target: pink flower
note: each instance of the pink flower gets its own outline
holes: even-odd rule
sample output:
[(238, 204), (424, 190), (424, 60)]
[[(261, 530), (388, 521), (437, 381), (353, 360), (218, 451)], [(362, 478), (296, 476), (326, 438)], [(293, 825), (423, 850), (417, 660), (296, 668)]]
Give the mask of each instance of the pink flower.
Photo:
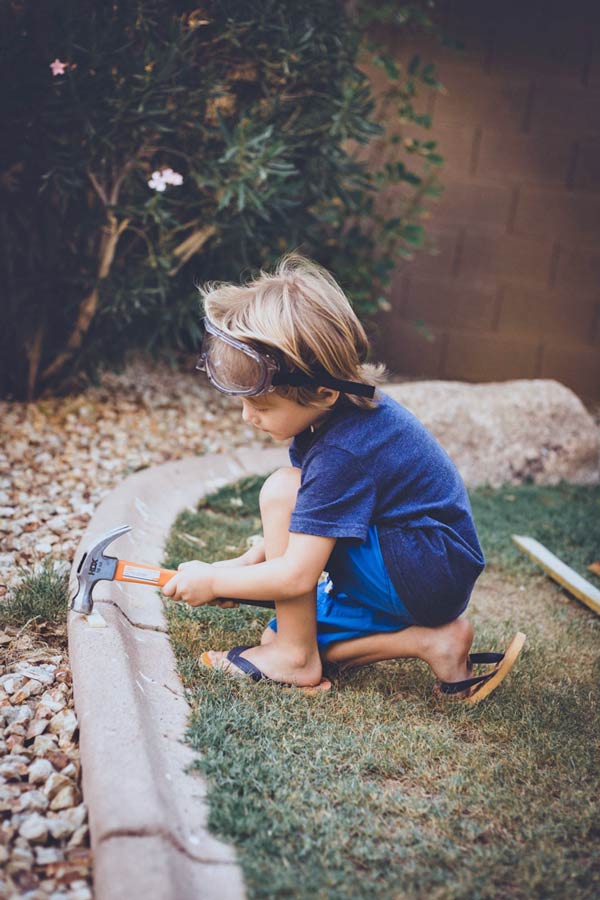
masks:
[(49, 65), (52, 71), (53, 76), (63, 75), (69, 64), (61, 61), (57, 58)]

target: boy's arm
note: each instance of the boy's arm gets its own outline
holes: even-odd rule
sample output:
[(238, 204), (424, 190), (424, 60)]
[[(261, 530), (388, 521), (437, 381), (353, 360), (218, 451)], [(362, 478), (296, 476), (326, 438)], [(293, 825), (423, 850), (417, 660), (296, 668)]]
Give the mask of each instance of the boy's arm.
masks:
[[(259, 563), (264, 562), (266, 558), (264, 544), (264, 538), (260, 537), (249, 549), (239, 556), (234, 558), (219, 561), (212, 563), (213, 566), (224, 567), (228, 566), (232, 567), (253, 565)], [(215, 599), (208, 605), (217, 606), (224, 609), (235, 608), (239, 607), (239, 603), (235, 601), (227, 599)]]
[(335, 544), (336, 538), (302, 534), (291, 532), (285, 555), (264, 562), (241, 566), (212, 565), (196, 561), (182, 564), (179, 571), (163, 588), (164, 594), (194, 606), (209, 603), (218, 598), (283, 601), (307, 593), (315, 587)]
[(264, 562), (266, 558), (265, 553), (264, 540), (261, 536), (249, 549), (239, 556), (231, 559), (221, 560), (212, 564), (214, 566), (224, 567), (247, 566), (259, 563)]

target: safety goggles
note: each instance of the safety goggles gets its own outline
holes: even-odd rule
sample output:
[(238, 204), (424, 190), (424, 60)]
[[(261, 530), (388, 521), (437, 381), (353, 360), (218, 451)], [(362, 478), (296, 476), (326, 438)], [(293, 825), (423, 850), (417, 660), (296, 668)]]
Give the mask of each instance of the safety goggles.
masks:
[(201, 321), (203, 332), (200, 357), (195, 369), (205, 372), (213, 386), (224, 394), (243, 396), (255, 396), (272, 391), (278, 386), (310, 387), (325, 386), (345, 393), (373, 398), (375, 388), (370, 385), (338, 379), (323, 371), (310, 376), (302, 372), (285, 370), (274, 356), (256, 349), (250, 345), (234, 338), (219, 329), (205, 317)]

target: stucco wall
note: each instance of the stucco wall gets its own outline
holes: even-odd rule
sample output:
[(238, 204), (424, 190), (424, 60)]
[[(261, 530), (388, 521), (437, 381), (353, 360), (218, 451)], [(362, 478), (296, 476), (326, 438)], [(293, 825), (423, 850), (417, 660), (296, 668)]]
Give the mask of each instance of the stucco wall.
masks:
[[(399, 60), (406, 61), (416, 52), (435, 63), (447, 93), (423, 97), (433, 113), (432, 137), (437, 139), (446, 163), (440, 174), (446, 190), (439, 200), (429, 202), (428, 232), (436, 238), (438, 255), (421, 254), (398, 268), (393, 285), (393, 312), (379, 319), (378, 350), (393, 371), (412, 375), (481, 381), (526, 377), (554, 377), (583, 395), (600, 396), (600, 3), (595, 0), (564, 2), (457, 0), (447, 6), (446, 30), (466, 43), (463, 52), (447, 49), (428, 39), (405, 39), (394, 48)], [(420, 330), (413, 324), (421, 319), (427, 327)]]

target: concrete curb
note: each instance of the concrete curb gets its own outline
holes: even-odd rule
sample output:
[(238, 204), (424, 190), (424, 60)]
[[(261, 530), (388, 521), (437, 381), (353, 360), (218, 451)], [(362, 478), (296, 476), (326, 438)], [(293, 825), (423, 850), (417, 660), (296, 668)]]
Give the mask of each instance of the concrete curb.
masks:
[[(188, 772), (195, 755), (183, 741), (190, 712), (167, 635), (161, 597), (153, 587), (103, 581), (95, 590), (93, 602), (108, 624), (106, 628), (91, 628), (84, 616), (69, 612), (68, 630), (75, 705), (79, 723), (84, 799), (88, 808), (94, 864), (94, 900), (236, 900), (245, 896), (243, 881), (233, 848), (208, 834), (205, 780), (196, 772)], [(71, 578), (82, 551), (106, 531), (121, 524), (132, 524), (133, 531), (117, 540), (107, 552), (136, 562), (160, 565), (165, 538), (177, 514), (187, 507), (194, 507), (204, 494), (249, 474), (265, 474), (289, 462), (287, 450), (278, 448), (192, 458), (144, 470), (124, 480), (98, 507), (78, 548)]]

